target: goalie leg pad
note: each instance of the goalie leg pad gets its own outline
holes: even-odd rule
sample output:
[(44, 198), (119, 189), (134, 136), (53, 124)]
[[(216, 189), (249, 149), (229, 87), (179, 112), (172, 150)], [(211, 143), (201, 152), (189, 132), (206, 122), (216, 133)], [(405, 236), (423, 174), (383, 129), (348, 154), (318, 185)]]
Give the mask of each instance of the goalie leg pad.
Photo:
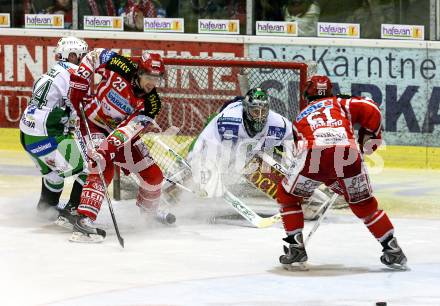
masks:
[(96, 220), (97, 214), (99, 213), (104, 197), (104, 187), (100, 178), (99, 175), (94, 174), (90, 174), (87, 179), (82, 192), (80, 200), (80, 204), (77, 210), (79, 214), (84, 215), (88, 217), (92, 220)]
[(286, 191), (280, 182), (277, 191), (277, 201), (280, 206), (281, 217), (283, 222), (284, 228), (287, 234), (288, 235), (304, 228), (304, 215), (301, 206), (302, 198), (292, 194), (286, 192)]

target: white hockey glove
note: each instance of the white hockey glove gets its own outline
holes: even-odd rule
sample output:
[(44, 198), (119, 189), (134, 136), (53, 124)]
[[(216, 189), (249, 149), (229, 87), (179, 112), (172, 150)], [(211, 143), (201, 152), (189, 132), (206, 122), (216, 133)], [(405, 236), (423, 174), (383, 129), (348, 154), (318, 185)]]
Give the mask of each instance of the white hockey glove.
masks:
[(67, 118), (65, 123), (65, 127), (64, 134), (67, 134), (71, 132), (75, 132), (75, 130), (79, 129), (80, 121), (79, 117), (75, 109), (71, 103), (70, 100), (66, 99), (65, 102), (66, 106), (65, 111), (66, 109)]

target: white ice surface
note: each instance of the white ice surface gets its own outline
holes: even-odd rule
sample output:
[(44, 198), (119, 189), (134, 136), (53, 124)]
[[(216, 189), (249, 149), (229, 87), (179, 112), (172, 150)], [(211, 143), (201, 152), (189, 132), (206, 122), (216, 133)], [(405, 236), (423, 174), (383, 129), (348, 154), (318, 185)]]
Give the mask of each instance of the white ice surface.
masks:
[[(96, 245), (68, 243), (69, 232), (52, 225), (43, 218), (38, 217), (34, 208), (38, 195), (25, 195), (21, 196), (0, 197), (0, 305), (305, 305), (309, 306), (320, 305), (374, 305), (378, 301), (386, 301), (390, 305), (440, 305), (440, 222), (436, 220), (410, 219), (393, 219), (398, 239), (407, 254), (411, 271), (405, 272), (388, 271), (379, 261), (381, 247), (370, 235), (362, 223), (352, 216), (332, 213), (313, 238), (308, 250), (310, 261), (310, 272), (288, 272), (279, 267), (278, 258), (281, 252), (283, 232), (281, 225), (266, 229), (256, 229), (240, 226), (208, 223), (205, 215), (195, 219), (195, 210), (207, 211), (205, 203), (196, 205), (188, 199), (186, 208), (177, 207), (178, 225), (170, 228), (145, 226), (132, 202), (115, 203), (116, 213), (126, 246), (123, 250), (118, 244), (105, 206), (99, 221), (107, 230), (108, 236), (104, 243)], [(305, 232), (309, 230), (313, 223), (307, 223)]]

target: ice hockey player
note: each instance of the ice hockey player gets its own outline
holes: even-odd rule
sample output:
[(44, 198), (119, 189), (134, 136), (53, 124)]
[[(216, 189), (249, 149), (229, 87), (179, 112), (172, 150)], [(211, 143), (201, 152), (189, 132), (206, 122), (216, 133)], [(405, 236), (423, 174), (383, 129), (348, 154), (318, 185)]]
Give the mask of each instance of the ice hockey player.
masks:
[[(191, 162), (194, 178), (200, 185), (200, 189), (210, 196), (220, 196), (223, 191), (223, 183), (221, 177), (227, 173), (229, 181), (235, 170), (238, 174), (244, 169), (246, 164), (259, 152), (265, 151), (272, 155), (275, 147), (279, 155), (288, 140), (292, 140), (292, 126), (288, 119), (269, 109), (269, 98), (265, 90), (258, 88), (253, 88), (246, 93), (245, 97), (238, 97), (225, 105), (217, 115), (212, 118), (197, 138), (188, 157)], [(219, 166), (224, 161), (225, 165)]]
[[(105, 49), (95, 49), (87, 54), (81, 62), (76, 74), (71, 76), (69, 97), (76, 110), (80, 111), (81, 104), (85, 102), (84, 109), (88, 119), (94, 144), (97, 148), (94, 152), (92, 159), (100, 163), (107, 185), (112, 181), (114, 168), (113, 164), (119, 165), (126, 174), (133, 173), (139, 180), (139, 187), (136, 204), (144, 215), (154, 216), (160, 220), (172, 224), (176, 219), (171, 213), (163, 212), (158, 209), (163, 175), (160, 169), (150, 156), (147, 147), (140, 138), (146, 125), (154, 119), (161, 109), (161, 103), (156, 88), (159, 84), (165, 71), (163, 60), (159, 54), (144, 52), (139, 59), (131, 59)], [(101, 242), (106, 233), (94, 227), (91, 221), (95, 220), (100, 210), (104, 197), (103, 190), (104, 186), (97, 172), (91, 172), (88, 177), (83, 189), (78, 210), (80, 216), (74, 226), (74, 231), (71, 240), (82, 242)], [(102, 79), (96, 88), (97, 95), (90, 99), (85, 98), (94, 73), (100, 74)]]
[[(300, 112), (293, 124), (294, 137), (298, 150), (298, 163), (289, 170), (289, 176), (278, 185), (277, 200), (279, 204), (283, 222), (287, 237), (282, 239), (290, 245), (284, 248), (285, 255), (280, 256), (280, 262), (287, 268), (306, 262), (308, 258), (304, 245), (302, 232), (304, 224), (303, 215), (300, 205), (304, 197), (309, 197), (315, 189), (324, 184), (343, 195), (353, 213), (362, 220), (373, 236), (379, 241), (383, 248), (383, 254), (380, 258), (382, 263), (392, 268), (405, 268), (407, 259), (394, 236), (393, 226), (385, 212), (378, 208), (378, 202), (372, 194), (372, 190), (363, 160), (363, 154), (372, 154), (380, 144), (381, 136), (381, 113), (375, 102), (368, 98), (360, 97), (340, 97), (332, 95), (332, 84), (329, 78), (325, 76), (314, 76), (307, 82), (304, 96), (308, 103), (307, 107)], [(356, 142), (354, 132), (355, 124), (360, 125)]]
[[(74, 139), (73, 134), (77, 128), (77, 114), (68, 101), (68, 95), (70, 76), (77, 70), (79, 62), (88, 50), (88, 45), (84, 40), (74, 37), (64, 37), (59, 40), (55, 50), (57, 63), (47, 72), (37, 79), (34, 84), (31, 99), (20, 120), (20, 135), (21, 143), (42, 174), (42, 186), (40, 198), (36, 208), (40, 211), (50, 211), (52, 207), (55, 214), (64, 185), (64, 179), (69, 176), (78, 175), (73, 185), (69, 201), (61, 212), (59, 218), (64, 219), (63, 211), (74, 211), (79, 204), (80, 195), (86, 178), (86, 167), (80, 146)], [(70, 224), (65, 219), (63, 223)]]

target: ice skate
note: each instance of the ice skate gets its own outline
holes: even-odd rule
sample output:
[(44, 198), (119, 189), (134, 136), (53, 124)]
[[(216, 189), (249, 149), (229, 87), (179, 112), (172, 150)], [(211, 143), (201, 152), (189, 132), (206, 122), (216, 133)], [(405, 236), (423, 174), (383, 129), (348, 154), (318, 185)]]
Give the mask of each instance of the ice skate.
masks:
[(106, 235), (106, 233), (104, 230), (94, 227), (93, 222), (88, 217), (84, 216), (79, 216), (76, 221), (73, 227), (73, 232), (71, 237), (69, 240), (73, 242), (88, 243), (99, 243), (103, 241)]
[(392, 237), (390, 240), (385, 243), (386, 245), (383, 250), (383, 254), (380, 258), (381, 262), (388, 267), (393, 269), (400, 270), (408, 270), (407, 262), (407, 258), (398, 244), (396, 238)]
[(64, 208), (59, 208), (59, 214), (57, 218), (54, 223), (59, 226), (62, 227), (72, 230), (77, 219), (78, 219), (77, 206), (69, 202), (65, 205), (65, 206)]
[(292, 271), (298, 270), (303, 271), (307, 270), (306, 263), (308, 259), (307, 255), (303, 241), (303, 237), (302, 233), (297, 233), (286, 238), (283, 238), (283, 240), (289, 243), (289, 247), (285, 246), (283, 247), (285, 255), (281, 255), (279, 259), (280, 263), (282, 264), (284, 269)]

